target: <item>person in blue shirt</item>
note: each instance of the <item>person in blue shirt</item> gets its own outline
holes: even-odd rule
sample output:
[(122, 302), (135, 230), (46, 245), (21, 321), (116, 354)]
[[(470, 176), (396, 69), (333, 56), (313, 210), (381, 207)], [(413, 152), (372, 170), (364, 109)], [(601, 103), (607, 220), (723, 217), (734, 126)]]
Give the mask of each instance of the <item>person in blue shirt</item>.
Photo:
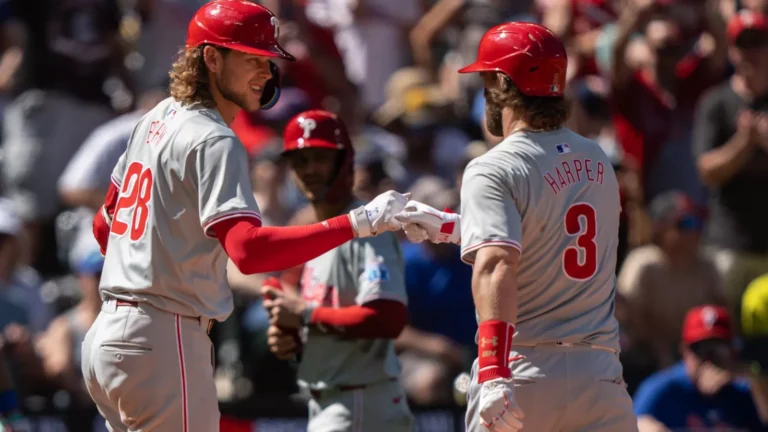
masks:
[(749, 386), (735, 377), (736, 358), (731, 325), (727, 309), (721, 306), (705, 305), (693, 308), (688, 312), (684, 320), (682, 340), (682, 362), (652, 375), (641, 384), (634, 396), (634, 406), (640, 432), (689, 430), (704, 431), (768, 431), (768, 427), (760, 420)]
[[(395, 343), (403, 369), (402, 380), (410, 401), (419, 405), (434, 406), (451, 404), (453, 400), (453, 381), (459, 373), (469, 369), (476, 350), (475, 337), (477, 325), (470, 286), (473, 269), (460, 261), (459, 247), (453, 244), (413, 243), (404, 241), (402, 247), (405, 269), (405, 282), (408, 298), (409, 323)], [(414, 200), (422, 199), (436, 208), (457, 208), (459, 196), (442, 178), (426, 176), (415, 182), (410, 191)]]

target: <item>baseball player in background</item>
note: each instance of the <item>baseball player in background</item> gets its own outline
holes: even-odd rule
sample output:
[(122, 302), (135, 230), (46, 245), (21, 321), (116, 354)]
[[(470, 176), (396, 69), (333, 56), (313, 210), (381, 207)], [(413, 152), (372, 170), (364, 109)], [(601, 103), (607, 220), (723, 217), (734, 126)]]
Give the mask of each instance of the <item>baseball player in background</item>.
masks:
[(262, 227), (249, 176), (246, 151), (229, 127), (239, 109), (251, 111), (271, 106), (279, 94), (278, 70), (271, 58), (294, 59), (278, 45), (278, 20), (270, 11), (252, 1), (216, 0), (203, 4), (190, 23), (185, 47), (171, 70), (170, 96), (141, 118), (113, 172), (112, 184), (101, 210), (94, 219), (94, 233), (106, 257), (99, 289), (103, 302), (102, 311), (85, 337), (82, 349), (82, 368), (88, 389), (110, 430), (156, 432), (219, 431), (219, 416), (213, 373), (213, 348), (207, 333), (214, 320), (223, 321), (233, 311), (233, 299), (224, 274), (228, 256), (245, 275), (291, 268), (351, 240), (401, 228), (391, 216), (403, 208), (408, 199), (393, 191), (378, 196), (370, 204), (313, 225), (293, 227)]
[(564, 47), (551, 31), (537, 24), (516, 22), (493, 27), (481, 39), (477, 61), (459, 71), (463, 73), (481, 72), (485, 88), (487, 128), (504, 140), (467, 166), (461, 186), (461, 215), (443, 212), (412, 201), (398, 216), (411, 240), (460, 243), (462, 259), (473, 267), (472, 290), (478, 318), (478, 358), (474, 364), (468, 394), (467, 431), (637, 431), (637, 427), (618, 356), (618, 325), (614, 317), (615, 270), (620, 207), (617, 181), (610, 162), (598, 144), (563, 127), (568, 112), (563, 95), (567, 62)]
[[(270, 345), (279, 357), (286, 357), (301, 349), (302, 357), (298, 371), (299, 384), (310, 391), (308, 432), (353, 431), (388, 432), (411, 431), (413, 421), (399, 377), (401, 369), (392, 343), (407, 323), (406, 295), (401, 251), (395, 234), (388, 233), (375, 237), (359, 238), (338, 247), (308, 262), (304, 267), (301, 280), (301, 296), (264, 286), (265, 306), (270, 312), (272, 325), (268, 331)], [(295, 182), (321, 219), (342, 215), (361, 205), (352, 194), (354, 149), (344, 124), (332, 113), (314, 110), (301, 113), (287, 124), (284, 136), (284, 156), (289, 162)], [(304, 332), (304, 342), (297, 347), (293, 335), (298, 330)]]

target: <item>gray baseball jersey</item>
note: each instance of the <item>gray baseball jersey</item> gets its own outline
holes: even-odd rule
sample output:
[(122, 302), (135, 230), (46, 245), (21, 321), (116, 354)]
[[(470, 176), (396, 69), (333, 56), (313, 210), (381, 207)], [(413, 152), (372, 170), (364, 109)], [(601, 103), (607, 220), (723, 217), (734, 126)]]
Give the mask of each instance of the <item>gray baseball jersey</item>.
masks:
[(511, 246), (520, 250), (521, 254), (517, 275), (519, 309), (515, 340), (520, 343), (587, 342), (618, 349), (618, 324), (614, 317), (615, 274), (620, 207), (618, 183), (610, 162), (598, 144), (563, 127), (555, 131), (533, 133), (522, 131), (512, 134), (491, 150), (471, 162), (464, 173), (461, 193), (462, 233), (462, 259), (471, 265), (478, 249), (491, 245)]
[[(407, 304), (401, 249), (396, 236), (390, 232), (375, 237), (355, 239), (310, 261), (305, 265), (301, 280), (302, 298), (315, 305), (341, 307), (360, 305), (379, 299), (395, 300)], [(400, 364), (395, 353), (393, 341), (386, 339), (352, 340), (311, 328), (305, 345), (298, 373), (300, 384), (313, 389), (323, 389), (336, 387), (340, 385), (358, 385), (375, 383), (400, 376)], [(361, 203), (354, 203), (348, 210), (358, 207)]]
[(132, 133), (126, 152), (120, 157), (111, 177), (120, 193), (112, 223), (100, 286), (102, 297), (107, 295), (126, 300), (145, 301), (160, 309), (185, 316), (202, 317), (224, 320), (233, 310), (232, 294), (226, 279), (227, 255), (209, 229), (216, 223), (228, 218), (245, 216), (260, 220), (259, 209), (252, 193), (246, 151), (216, 110), (199, 105), (183, 106), (169, 97), (143, 116)]

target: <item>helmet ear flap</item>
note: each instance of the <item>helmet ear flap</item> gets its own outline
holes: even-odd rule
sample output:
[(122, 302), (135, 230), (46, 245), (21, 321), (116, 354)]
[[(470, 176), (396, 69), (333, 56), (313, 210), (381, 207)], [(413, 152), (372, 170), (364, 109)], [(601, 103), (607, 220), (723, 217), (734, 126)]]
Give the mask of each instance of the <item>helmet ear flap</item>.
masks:
[(278, 66), (273, 61), (269, 61), (270, 72), (272, 77), (265, 83), (264, 89), (261, 98), (261, 110), (267, 110), (273, 107), (278, 102), (280, 95), (280, 71)]

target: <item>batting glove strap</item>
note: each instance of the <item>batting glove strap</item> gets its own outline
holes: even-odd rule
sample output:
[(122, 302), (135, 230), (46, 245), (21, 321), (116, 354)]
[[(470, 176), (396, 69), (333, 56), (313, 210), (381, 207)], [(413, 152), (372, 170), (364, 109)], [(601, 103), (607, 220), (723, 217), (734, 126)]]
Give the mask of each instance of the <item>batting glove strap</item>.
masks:
[(439, 243), (447, 243), (460, 244), (461, 242), (460, 228), (461, 224), (461, 219), (459, 214), (454, 213), (448, 208), (446, 208), (441, 215), (443, 222), (437, 235), (436, 242)]
[(509, 355), (511, 348), (514, 331), (514, 326), (506, 322), (498, 320), (490, 320), (480, 323), (478, 330), (478, 383), (483, 383), (489, 380), (499, 378), (511, 378), (512, 375), (509, 366)]
[(355, 233), (355, 237), (360, 238), (370, 237), (374, 235), (372, 231), (372, 227), (365, 207), (359, 207), (349, 213), (350, 221), (353, 229)]

